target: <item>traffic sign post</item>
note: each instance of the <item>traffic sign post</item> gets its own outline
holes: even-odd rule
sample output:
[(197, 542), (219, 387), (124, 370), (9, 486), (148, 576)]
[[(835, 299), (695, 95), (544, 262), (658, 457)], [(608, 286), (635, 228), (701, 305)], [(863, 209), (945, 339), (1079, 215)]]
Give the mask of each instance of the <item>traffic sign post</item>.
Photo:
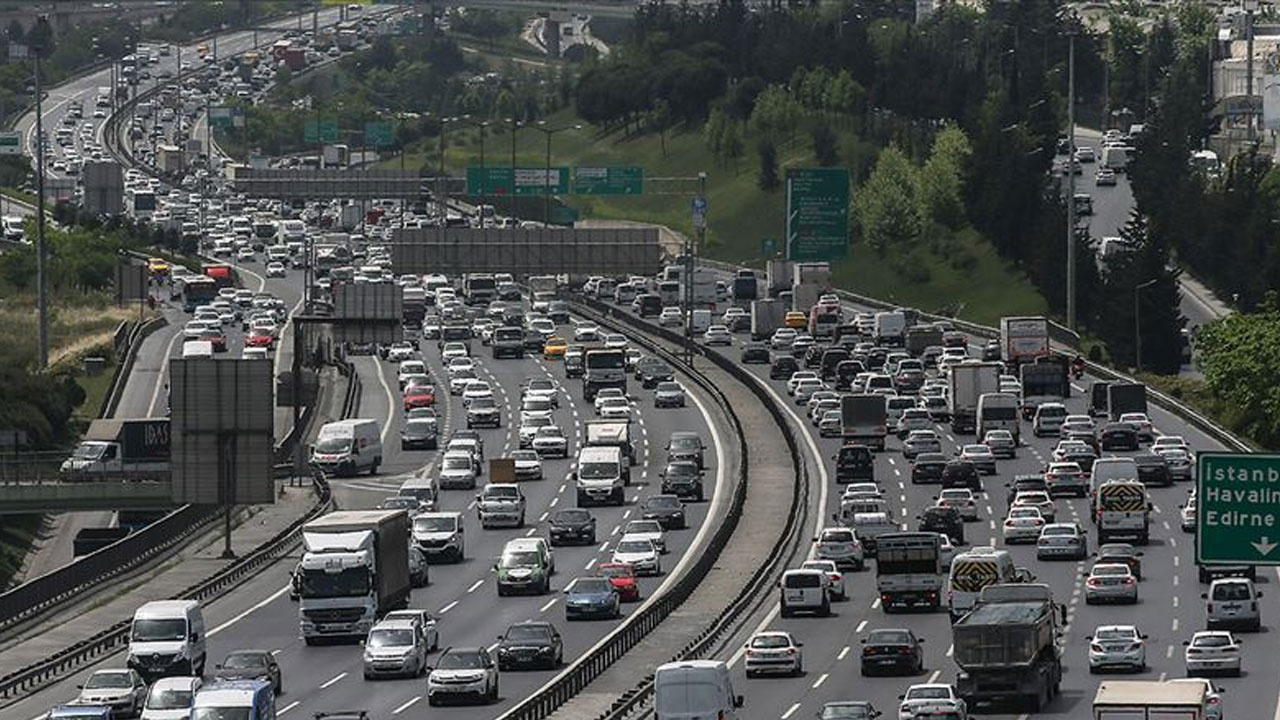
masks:
[(706, 225), (706, 216), (708, 207), (706, 198), (700, 195), (693, 198), (691, 202), (692, 224), (695, 229), (705, 229)]
[(229, 127), (233, 126), (233, 108), (229, 106), (215, 106), (208, 109), (208, 121), (211, 127)]
[(580, 195), (643, 195), (644, 171), (643, 167), (633, 166), (609, 166), (607, 167), (578, 167), (574, 169), (574, 193)]
[(392, 127), (390, 123), (385, 121), (370, 121), (365, 123), (364, 132), (364, 140), (366, 145), (372, 147), (386, 147), (393, 144), (393, 138)]
[(337, 121), (330, 119), (307, 119), (304, 124), (304, 141), (309, 144), (330, 143), (337, 142), (339, 137)]
[(801, 261), (830, 261), (842, 258), (847, 254), (848, 240), (848, 221), (850, 190), (850, 177), (847, 168), (799, 168), (788, 171), (787, 180), (786, 227), (787, 259)]
[(1247, 453), (1207, 453), (1199, 453), (1197, 463), (1196, 562), (1207, 565), (1280, 565), (1280, 506), (1280, 455)]
[(508, 195), (525, 196), (540, 196), (549, 192), (556, 195), (568, 195), (570, 188), (570, 169), (566, 167), (551, 167), (549, 181), (546, 167), (519, 167), (515, 168), (498, 166), (469, 166), (467, 170), (467, 194), (473, 196), (504, 196)]

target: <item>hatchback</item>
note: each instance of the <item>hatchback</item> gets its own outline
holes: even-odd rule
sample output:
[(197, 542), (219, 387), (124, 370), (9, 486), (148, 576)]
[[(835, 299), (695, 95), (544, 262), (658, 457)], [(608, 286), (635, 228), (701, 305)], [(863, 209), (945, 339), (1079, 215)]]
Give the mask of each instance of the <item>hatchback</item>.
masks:
[(765, 631), (756, 634), (745, 646), (745, 671), (748, 678), (762, 674), (780, 672), (796, 676), (803, 675), (802, 643), (796, 640), (790, 633), (782, 631)]
[(1186, 649), (1184, 653), (1186, 671), (1189, 676), (1204, 675), (1212, 673), (1221, 673), (1236, 676), (1241, 675), (1241, 660), (1240, 643), (1232, 633), (1224, 631), (1199, 631), (1194, 634), (1191, 640), (1183, 642)]

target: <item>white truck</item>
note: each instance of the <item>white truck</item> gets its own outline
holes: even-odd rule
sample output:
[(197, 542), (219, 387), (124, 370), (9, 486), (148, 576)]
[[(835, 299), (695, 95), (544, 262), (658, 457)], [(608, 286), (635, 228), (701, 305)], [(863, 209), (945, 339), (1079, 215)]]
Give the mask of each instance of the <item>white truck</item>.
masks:
[(1043, 317), (1005, 317), (1000, 319), (1000, 339), (1002, 360), (1011, 366), (1034, 361), (1039, 358), (1050, 356), (1049, 321)]
[(782, 300), (774, 299), (755, 300), (751, 304), (751, 337), (755, 340), (766, 340), (770, 338), (775, 330), (783, 326), (784, 319), (788, 308)]
[(409, 557), (410, 519), (405, 510), (369, 510), (365, 511), (336, 511), (305, 524), (302, 529), (304, 554), (296, 570), (295, 584), (300, 598), (299, 619), (304, 640), (309, 646), (321, 638), (364, 638), (380, 616), (392, 609), (406, 606), (410, 593)]
[(92, 421), (83, 439), (70, 456), (61, 465), (60, 474), (68, 480), (110, 479), (131, 480), (168, 479), (170, 471), (170, 422), (168, 418), (145, 418), (141, 419), (99, 419)]
[(770, 259), (766, 266), (766, 281), (767, 297), (774, 298), (783, 292), (791, 290), (793, 279), (792, 261), (782, 259)]
[(948, 375), (948, 408), (952, 430), (956, 433), (970, 433), (976, 431), (976, 419), (979, 401), (982, 394), (999, 392), (999, 377), (1001, 368), (999, 363), (972, 361), (965, 361), (950, 367)]
[(874, 340), (878, 345), (904, 347), (908, 328), (905, 312), (900, 311), (882, 311), (876, 313), (874, 317)]
[(882, 606), (887, 613), (899, 608), (924, 608), (935, 610), (940, 607), (944, 578), (941, 562), (941, 538), (937, 533), (921, 532), (894, 532), (876, 537), (876, 583)]
[(793, 280), (791, 288), (792, 296), (792, 310), (808, 313), (821, 295), (829, 291), (831, 287), (830, 278), (830, 268), (828, 263), (795, 263), (793, 267)]
[(636, 461), (633, 442), (631, 437), (629, 421), (603, 420), (587, 420), (585, 447), (618, 447), (628, 460), (629, 465), (635, 465)]
[(1092, 706), (1092, 720), (1206, 720), (1209, 716), (1209, 699), (1205, 684), (1198, 682), (1125, 681), (1107, 680), (1099, 684)]
[(717, 301), (716, 288), (716, 275), (712, 270), (705, 268), (694, 268), (692, 275), (692, 287), (686, 291), (685, 282), (685, 274), (681, 272), (680, 281), (680, 296), (681, 304), (690, 301), (692, 308), (703, 308), (714, 307)]

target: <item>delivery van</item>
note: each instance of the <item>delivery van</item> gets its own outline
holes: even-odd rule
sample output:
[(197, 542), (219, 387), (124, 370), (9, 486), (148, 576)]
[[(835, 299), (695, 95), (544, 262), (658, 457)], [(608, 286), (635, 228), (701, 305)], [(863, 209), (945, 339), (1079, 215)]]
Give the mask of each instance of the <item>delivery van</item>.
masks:
[(149, 682), (162, 677), (175, 676), (201, 676), (204, 671), (206, 656), (206, 630), (200, 604), (194, 600), (160, 600), (146, 603), (135, 611), (130, 630), (127, 664)]
[(739, 720), (744, 717), (739, 711), (743, 706), (743, 696), (735, 694), (727, 665), (723, 661), (705, 660), (691, 660), (664, 664), (657, 668), (654, 675), (654, 709), (656, 720), (692, 720), (704, 718), (716, 718), (720, 720)]
[(264, 680), (236, 680), (234, 681), (220, 681), (202, 687), (196, 694), (192, 704), (192, 718), (234, 718), (238, 720), (276, 720), (275, 698), (271, 682)]
[(331, 474), (354, 475), (366, 470), (372, 475), (376, 473), (384, 457), (378, 421), (371, 419), (348, 419), (328, 423), (321, 427), (315, 443), (311, 449), (311, 466)]

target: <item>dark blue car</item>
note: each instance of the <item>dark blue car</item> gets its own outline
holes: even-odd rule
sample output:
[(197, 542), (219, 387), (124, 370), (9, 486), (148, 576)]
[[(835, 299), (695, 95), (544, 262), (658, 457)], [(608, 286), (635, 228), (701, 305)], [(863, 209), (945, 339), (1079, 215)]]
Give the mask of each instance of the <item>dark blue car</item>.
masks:
[(608, 578), (600, 577), (586, 577), (577, 579), (570, 588), (566, 589), (566, 620), (587, 618), (620, 618), (620, 600)]

